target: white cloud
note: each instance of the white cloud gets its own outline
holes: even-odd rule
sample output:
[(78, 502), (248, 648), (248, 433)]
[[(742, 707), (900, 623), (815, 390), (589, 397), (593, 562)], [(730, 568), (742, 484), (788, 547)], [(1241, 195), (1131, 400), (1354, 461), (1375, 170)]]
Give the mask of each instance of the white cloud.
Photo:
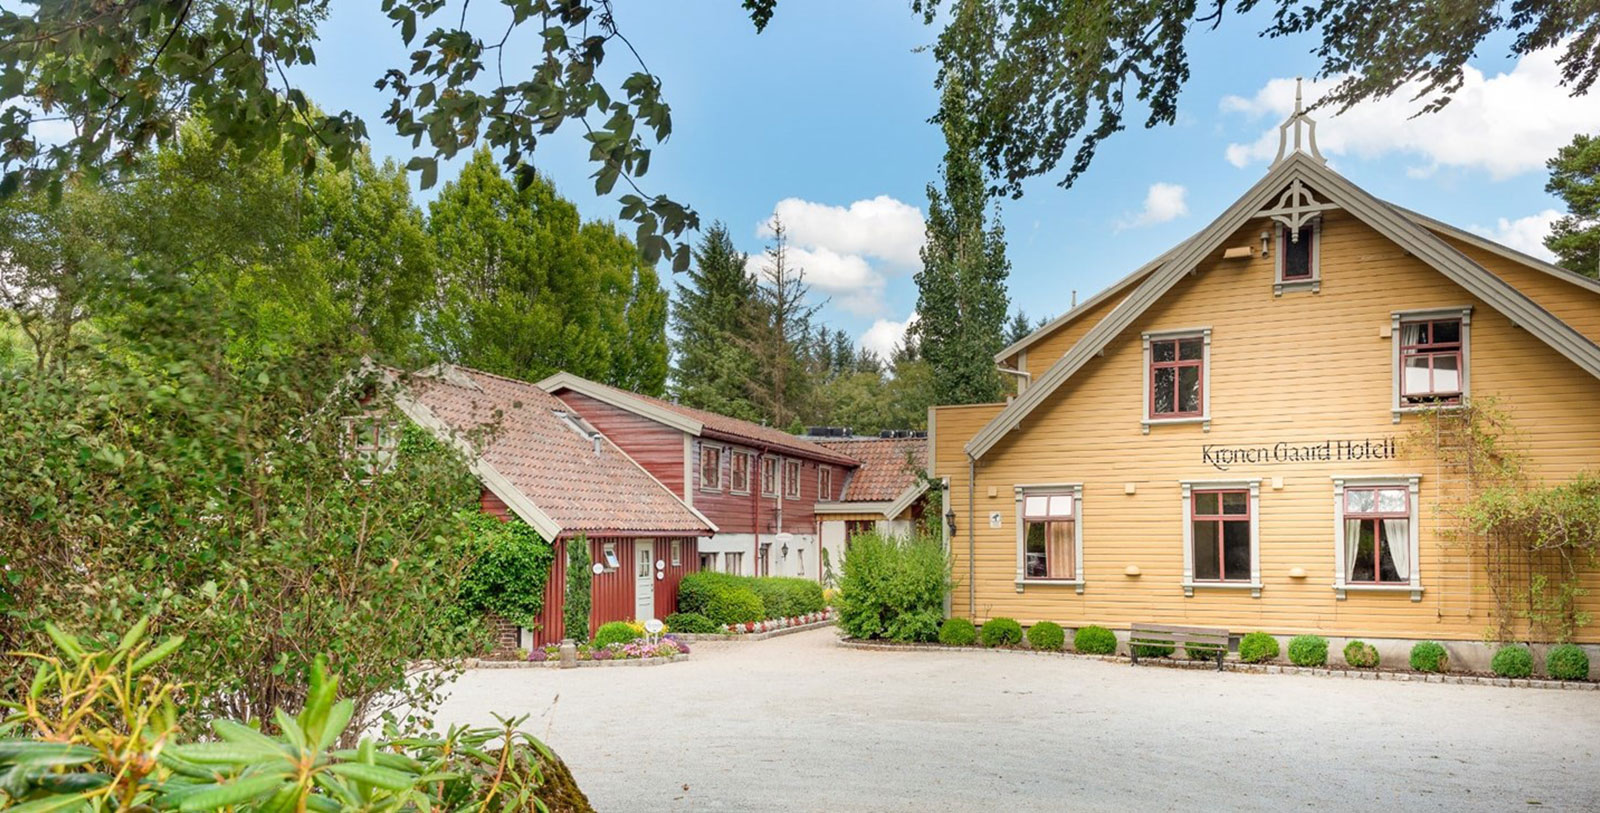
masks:
[(1470, 230), (1485, 237), (1522, 252), (1547, 261), (1554, 261), (1556, 255), (1543, 245), (1543, 239), (1549, 235), (1551, 226), (1563, 214), (1555, 209), (1547, 209), (1535, 214), (1515, 219), (1499, 218), (1495, 227), (1470, 226)]
[[(925, 238), (923, 215), (918, 208), (883, 195), (839, 207), (790, 197), (777, 202), (773, 213), (783, 221), (789, 239), (789, 263), (805, 272), (805, 281), (818, 293), (847, 311), (860, 315), (874, 315), (883, 312), (884, 293), (889, 276), (908, 273), (921, 265), (919, 253)], [(764, 254), (752, 254), (748, 268), (756, 276), (766, 261)], [(758, 225), (756, 235), (764, 240), (773, 237), (770, 219)]]
[[(1396, 152), (1421, 158), (1423, 163), (1406, 169), (1411, 177), (1425, 177), (1444, 166), (1482, 170), (1497, 180), (1536, 170), (1577, 132), (1588, 132), (1600, 118), (1600, 93), (1572, 98), (1563, 86), (1555, 48), (1524, 55), (1510, 72), (1490, 75), (1467, 65), (1463, 85), (1443, 111), (1414, 117), (1421, 104), (1412, 100), (1419, 88), (1408, 84), (1386, 98), (1362, 103), (1335, 117), (1329, 109), (1311, 114), (1318, 122), (1318, 145), (1323, 155), (1370, 159)], [(1238, 167), (1273, 159), (1278, 147), (1277, 124), (1293, 110), (1295, 79), (1281, 78), (1271, 80), (1251, 97), (1227, 96), (1220, 103), (1221, 112), (1259, 118), (1270, 116), (1273, 124), (1251, 143), (1231, 143), (1226, 150), (1226, 160)], [(1343, 77), (1305, 83), (1306, 104), (1320, 97)]]
[(1117, 223), (1117, 230), (1141, 227), (1170, 221), (1188, 214), (1188, 208), (1186, 200), (1187, 192), (1185, 186), (1158, 182), (1148, 188), (1141, 213), (1125, 218)]
[(898, 346), (903, 344), (907, 329), (919, 319), (919, 314), (914, 310), (905, 321), (897, 321), (879, 318), (858, 340), (860, 346), (878, 355), (881, 359), (888, 360)]

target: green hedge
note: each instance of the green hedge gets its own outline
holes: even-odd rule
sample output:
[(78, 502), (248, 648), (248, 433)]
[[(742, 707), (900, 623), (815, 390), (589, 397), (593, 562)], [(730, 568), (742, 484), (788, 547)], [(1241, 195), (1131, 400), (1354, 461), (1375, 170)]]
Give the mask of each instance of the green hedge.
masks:
[(1375, 647), (1363, 641), (1357, 640), (1351, 640), (1345, 647), (1343, 652), (1346, 663), (1350, 666), (1356, 668), (1377, 668), (1380, 663), (1380, 657)]
[(1048, 621), (1041, 621), (1029, 627), (1026, 634), (1028, 642), (1033, 649), (1057, 652), (1062, 651), (1065, 646), (1065, 633), (1061, 625)]
[(638, 637), (633, 627), (624, 621), (612, 621), (601, 625), (596, 632), (593, 643), (595, 647), (604, 647), (613, 644), (624, 644), (632, 642)]
[(1410, 664), (1412, 669), (1420, 672), (1441, 673), (1448, 670), (1448, 654), (1442, 645), (1432, 641), (1423, 641), (1414, 645), (1410, 653)]
[(1091, 625), (1078, 629), (1074, 635), (1073, 648), (1077, 653), (1107, 655), (1115, 653), (1117, 646), (1117, 640), (1113, 631), (1101, 626)]
[(939, 539), (924, 533), (907, 538), (866, 532), (853, 538), (849, 554), (843, 560), (840, 590), (836, 600), (840, 628), (851, 638), (926, 642), (936, 640), (944, 617), (944, 602), (951, 589), (950, 560)]
[(1164, 658), (1172, 654), (1175, 650), (1174, 646), (1169, 644), (1136, 644), (1131, 647), (1131, 652), (1141, 658)]
[(940, 628), (938, 639), (941, 644), (956, 646), (967, 646), (976, 642), (977, 636), (976, 629), (970, 620), (962, 618), (952, 618), (945, 621)]
[(1562, 644), (1549, 649), (1546, 658), (1546, 672), (1553, 678), (1563, 680), (1585, 680), (1588, 676), (1590, 664), (1587, 653), (1580, 647), (1572, 644)]
[(1312, 635), (1300, 635), (1291, 639), (1288, 648), (1288, 656), (1291, 663), (1297, 666), (1306, 667), (1320, 667), (1327, 665), (1328, 653), (1328, 643), (1326, 639), (1320, 636)]
[[(697, 572), (684, 576), (679, 588), (678, 608), (680, 612), (702, 614), (716, 624), (731, 624), (798, 616), (823, 610), (825, 606), (821, 584), (803, 579), (784, 577), (756, 577), (710, 572)], [(751, 598), (756, 609), (751, 611)]]
[(1533, 657), (1527, 647), (1516, 645), (1506, 645), (1497, 650), (1491, 661), (1491, 669), (1497, 676), (1509, 678), (1526, 678), (1532, 675), (1533, 669)]
[(1271, 635), (1261, 631), (1255, 631), (1242, 637), (1238, 651), (1240, 660), (1247, 663), (1262, 663), (1276, 659), (1280, 653), (1279, 642)]
[(707, 634), (719, 632), (718, 625), (702, 614), (695, 612), (679, 612), (668, 615), (664, 621), (669, 632), (689, 634)]
[(980, 641), (985, 647), (1012, 646), (1019, 644), (1023, 638), (1023, 632), (1019, 622), (1010, 618), (1000, 617), (991, 619), (983, 624), (979, 632)]

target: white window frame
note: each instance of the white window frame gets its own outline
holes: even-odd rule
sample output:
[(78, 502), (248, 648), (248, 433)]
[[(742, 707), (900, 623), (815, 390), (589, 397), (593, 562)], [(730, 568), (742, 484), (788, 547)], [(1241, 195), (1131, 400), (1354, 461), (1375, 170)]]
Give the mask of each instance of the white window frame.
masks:
[[(1391, 333), (1392, 423), (1399, 424), (1403, 414), (1423, 412), (1439, 409), (1448, 409), (1466, 404), (1470, 398), (1471, 368), (1471, 318), (1473, 306), (1465, 306), (1391, 312)], [(1461, 398), (1459, 404), (1431, 404), (1405, 405), (1402, 401), (1401, 361), (1402, 335), (1402, 324), (1406, 322), (1459, 319), (1461, 327)]]
[[(801, 500), (802, 492), (803, 461), (791, 458), (784, 458), (782, 461), (783, 475), (781, 479), (782, 492), (785, 500)], [(788, 468), (791, 463), (795, 466), (796, 476), (791, 479), (788, 475)], [(789, 493), (792, 484), (793, 494)]]
[[(1202, 431), (1209, 432), (1212, 418), (1211, 407), (1212, 376), (1211, 359), (1212, 329), (1208, 326), (1188, 329), (1145, 332), (1141, 334), (1142, 346), (1142, 433), (1149, 434), (1153, 425), (1185, 424), (1201, 423)], [(1152, 416), (1152, 367), (1151, 341), (1202, 338), (1201, 396), (1202, 394), (1201, 415), (1170, 418), (1157, 418)]]
[[(1337, 600), (1346, 600), (1348, 592), (1395, 593), (1409, 593), (1412, 601), (1421, 602), (1424, 589), (1421, 579), (1420, 540), (1421, 534), (1419, 500), (1421, 474), (1401, 474), (1397, 475), (1334, 475), (1334, 533), (1335, 555), (1334, 588)], [(1409, 553), (1411, 564), (1408, 584), (1355, 584), (1346, 582), (1344, 500), (1346, 487), (1357, 488), (1371, 488), (1375, 487), (1406, 488), (1408, 492), (1410, 532), (1409, 537)]]
[[(761, 470), (758, 476), (762, 496), (776, 498), (782, 494), (782, 458), (775, 456), (765, 455), (760, 458), (759, 465)], [(765, 464), (770, 461), (773, 465), (774, 474), (773, 481), (773, 490), (767, 491), (765, 481)]]
[[(1083, 485), (1079, 483), (1035, 483), (1014, 485), (1016, 537), (1016, 561), (1015, 588), (1017, 593), (1023, 593), (1027, 586), (1073, 586), (1076, 593), (1082, 594), (1085, 588), (1083, 554)], [(1074, 560), (1075, 574), (1073, 579), (1029, 579), (1025, 575), (1026, 522), (1024, 521), (1026, 496), (1038, 496), (1042, 494), (1071, 495), (1073, 499)]]
[[(759, 465), (756, 454), (748, 450), (734, 449), (730, 451), (728, 467), (728, 490), (730, 494), (739, 495), (749, 495), (753, 487), (752, 483), (759, 475), (755, 470)], [(735, 458), (742, 458), (747, 461), (746, 470), (746, 480), (742, 488), (740, 486), (735, 477), (734, 462)]]
[(615, 542), (604, 542), (602, 546), (601, 556), (603, 569), (608, 572), (612, 572), (620, 569), (620, 559), (617, 552), (617, 546)]
[(1291, 292), (1308, 290), (1315, 294), (1320, 292), (1321, 277), (1320, 254), (1322, 243), (1322, 216), (1316, 216), (1307, 224), (1312, 230), (1312, 247), (1310, 259), (1311, 275), (1308, 279), (1285, 280), (1283, 276), (1286, 258), (1282, 247), (1287, 234), (1287, 227), (1280, 223), (1274, 223), (1273, 245), (1275, 249), (1274, 296), (1280, 296), (1286, 291)]
[(670, 559), (672, 567), (678, 567), (682, 566), (682, 540), (678, 539), (672, 539), (670, 545)]
[[(1193, 597), (1195, 589), (1214, 590), (1249, 590), (1253, 598), (1260, 598), (1262, 587), (1260, 553), (1260, 478), (1220, 480), (1180, 480), (1182, 495), (1183, 568), (1182, 583), (1185, 597)], [(1247, 490), (1249, 494), (1250, 526), (1251, 575), (1249, 582), (1227, 582), (1195, 581), (1194, 572), (1192, 492), (1197, 490), (1201, 491), (1220, 490)]]
[[(724, 479), (724, 461), (728, 458), (729, 447), (716, 444), (701, 443), (696, 469), (696, 474), (699, 490), (704, 492), (719, 493), (723, 491)], [(715, 450), (717, 457), (715, 477), (716, 481), (714, 485), (707, 485), (705, 479), (705, 457), (707, 453)]]
[[(381, 415), (374, 413), (350, 416), (343, 419), (344, 458), (360, 467), (362, 476), (354, 479), (362, 483), (369, 483), (392, 468), (396, 460), (400, 430)], [(375, 444), (369, 445), (363, 442), (363, 435), (366, 428), (370, 428), (374, 431)]]

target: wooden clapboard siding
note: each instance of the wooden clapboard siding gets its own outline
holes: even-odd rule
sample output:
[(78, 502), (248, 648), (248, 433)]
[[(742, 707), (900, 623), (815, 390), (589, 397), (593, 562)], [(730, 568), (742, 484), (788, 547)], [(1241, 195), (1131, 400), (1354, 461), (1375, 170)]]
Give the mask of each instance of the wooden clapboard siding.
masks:
[(693, 538), (684, 538), (677, 540), (680, 546), (680, 563), (674, 566), (671, 555), (672, 539), (656, 540), (655, 545), (655, 557), (666, 565), (663, 569), (664, 578), (656, 582), (654, 593), (655, 613), (657, 618), (664, 619), (677, 610), (677, 601), (680, 585), (684, 576), (698, 570), (698, 561), (697, 540)]
[(1445, 235), (1444, 240), (1533, 299), (1541, 306), (1595, 342), (1600, 343), (1600, 294), (1575, 282), (1566, 280)]
[(679, 430), (570, 390), (562, 390), (557, 397), (588, 422), (677, 496), (685, 498), (684, 442), (685, 434)]
[(1087, 309), (1073, 320), (1026, 348), (1019, 359), (1014, 359), (1017, 368), (1036, 378), (1041, 375), (1077, 343), (1079, 339), (1125, 298), (1127, 293), (1105, 299)]
[[(1441, 539), (1433, 507), (1440, 495), (1441, 473), (1429, 455), (1411, 448), (1395, 461), (1241, 465), (1221, 473), (1201, 460), (1202, 445), (1238, 446), (1404, 436), (1419, 424), (1412, 415), (1396, 426), (1391, 420), (1392, 339), (1380, 336), (1393, 311), (1471, 305), (1471, 388), (1475, 397), (1494, 396), (1512, 413), (1536, 473), (1552, 481), (1600, 467), (1600, 422), (1594, 419), (1600, 381), (1347, 213), (1336, 211), (1326, 214), (1321, 252), (1322, 293), (1292, 292), (1274, 298), (1272, 260), (1222, 261), (1220, 249), (1148, 311), (978, 462), (974, 523), (968, 523), (967, 460), (961, 448), (1000, 407), (938, 408), (934, 417), (936, 473), (950, 478), (950, 498), (959, 530), (952, 543), (958, 587), (952, 603), (957, 615), (968, 615), (966, 573), (975, 568), (976, 620), (999, 616), (1123, 627), (1141, 621), (1381, 637), (1477, 639), (1494, 623), (1481, 569), (1463, 546)], [(1350, 593), (1345, 601), (1334, 598), (1333, 474), (1421, 474), (1420, 573), (1425, 592), (1420, 603), (1403, 594)], [(1236, 591), (1182, 591), (1182, 479), (1262, 479), (1259, 522), (1262, 597)], [(1033, 482), (1082, 482), (1085, 593), (1061, 586), (1029, 586), (1017, 593), (1014, 484)], [(1140, 331), (1211, 328), (1211, 431), (1196, 424), (1158, 426), (1141, 433), (1144, 370)], [(1264, 220), (1242, 227), (1225, 245), (1258, 245)], [(1593, 301), (1569, 295), (1572, 322), (1598, 317)], [(1600, 578), (1587, 578), (1586, 609), (1600, 612)], [(1591, 626), (1578, 634), (1583, 641), (1600, 641), (1600, 628)], [(967, 559), (968, 525), (975, 536), (976, 555)], [(1001, 528), (989, 528), (988, 513), (1000, 512)], [(1309, 574), (1301, 580), (1288, 575), (1297, 566)], [(1513, 272), (1504, 274), (1513, 285), (1526, 282)], [(1272, 477), (1283, 477), (1282, 491), (1271, 488)], [(1141, 569), (1138, 577), (1124, 575), (1130, 564)]]

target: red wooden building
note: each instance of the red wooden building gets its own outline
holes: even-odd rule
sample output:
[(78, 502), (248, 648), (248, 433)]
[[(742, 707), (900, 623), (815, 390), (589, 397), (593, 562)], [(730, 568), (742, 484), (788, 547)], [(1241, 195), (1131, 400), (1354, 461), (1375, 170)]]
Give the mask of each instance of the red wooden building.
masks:
[(752, 575), (822, 578), (818, 505), (837, 502), (860, 464), (858, 459), (778, 429), (672, 403), (562, 373), (540, 381), (539, 385), (608, 437), (685, 504), (715, 524), (716, 530), (698, 541), (697, 556), (700, 569)]
[(412, 421), (468, 452), (473, 471), (482, 485), (482, 510), (505, 519), (514, 516), (529, 524), (556, 547), (540, 627), (524, 632), (524, 644), (541, 645), (562, 639), (568, 546), (586, 538), (591, 561), (599, 568), (592, 581), (591, 635), (600, 624), (614, 620), (661, 618), (674, 611), (682, 575), (699, 569), (698, 539), (716, 533), (717, 526), (684, 501), (567, 404), (533, 384), (453, 365), (440, 365), (412, 375), (388, 372), (398, 386), (396, 403)]

